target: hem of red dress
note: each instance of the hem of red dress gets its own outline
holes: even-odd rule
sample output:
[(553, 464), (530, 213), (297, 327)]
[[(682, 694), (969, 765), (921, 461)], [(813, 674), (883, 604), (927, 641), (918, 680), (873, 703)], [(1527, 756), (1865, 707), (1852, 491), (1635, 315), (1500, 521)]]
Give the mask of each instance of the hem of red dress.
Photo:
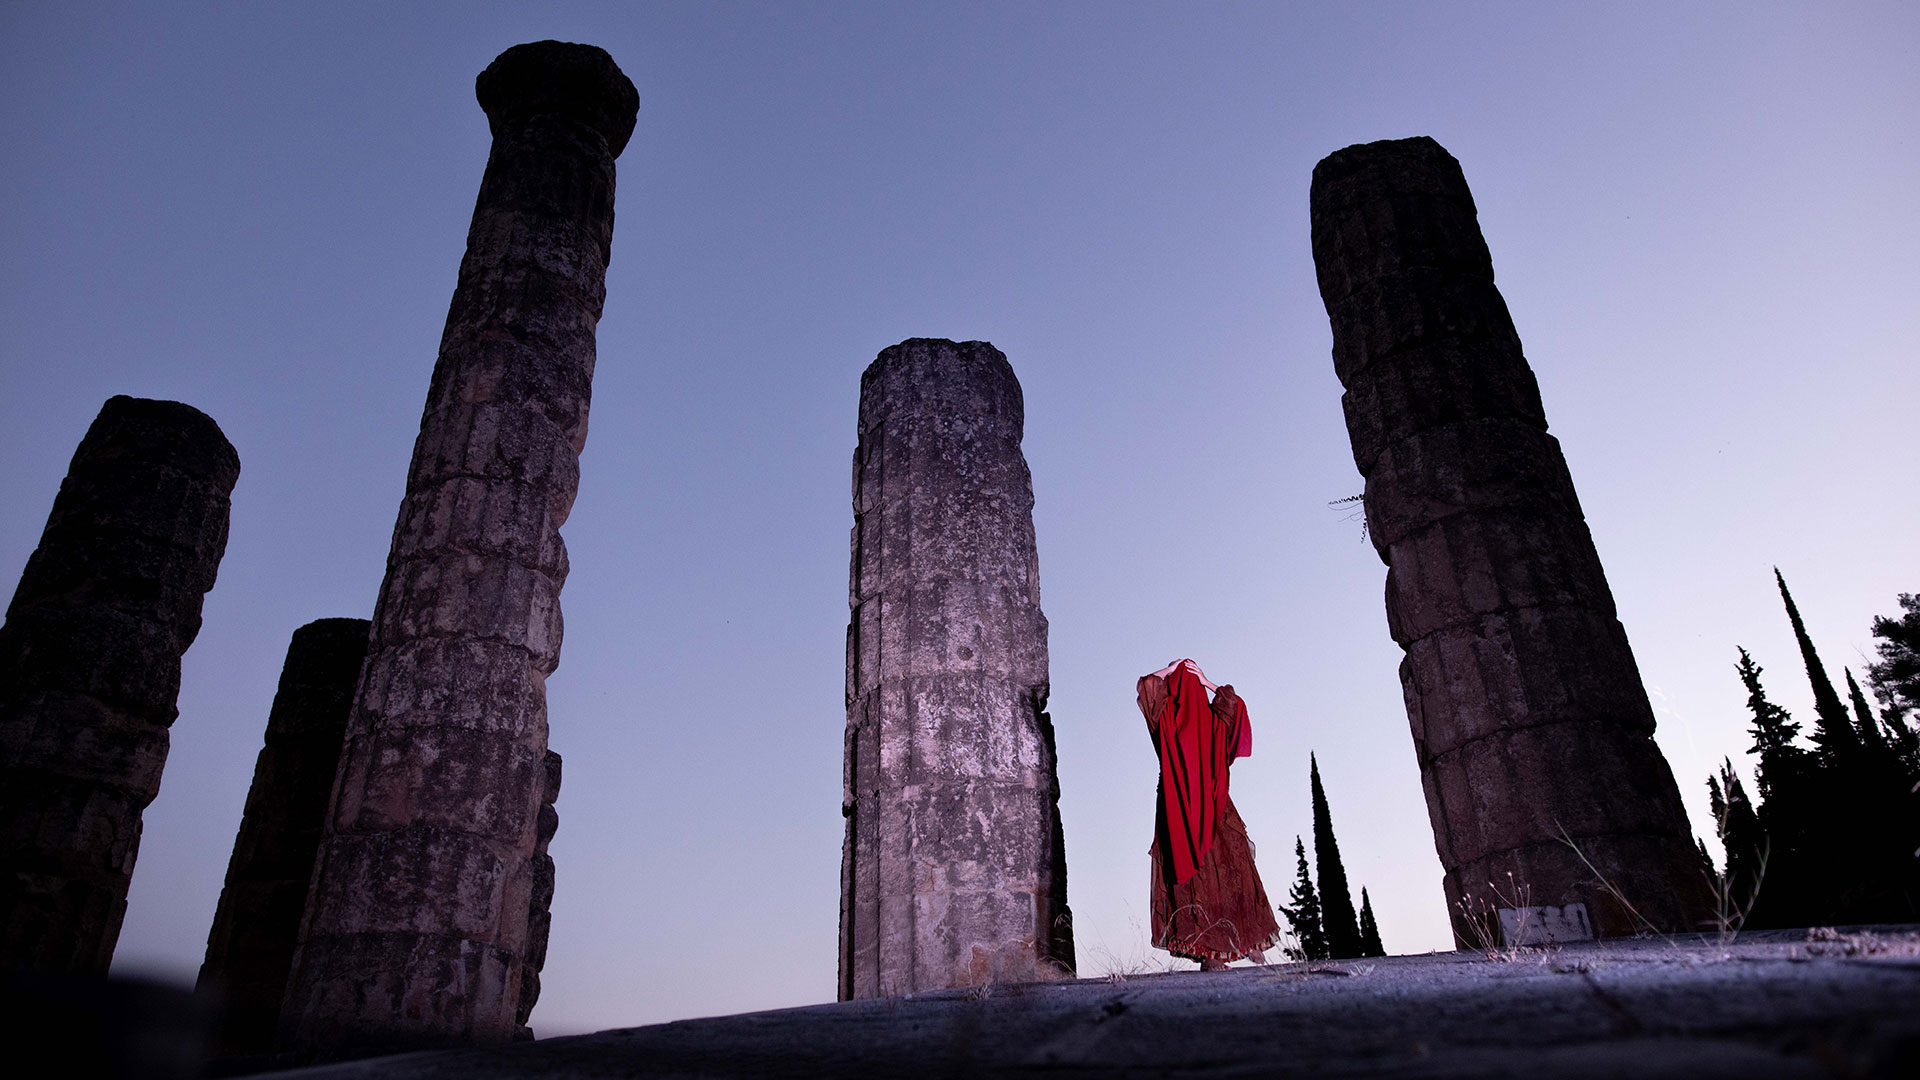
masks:
[(1218, 962), (1227, 963), (1244, 958), (1253, 952), (1274, 948), (1279, 944), (1282, 936), (1277, 929), (1267, 940), (1250, 946), (1237, 953), (1232, 954), (1183, 944), (1155, 942), (1155, 947), (1163, 949), (1174, 956), (1193, 960), (1197, 962), (1210, 960)]

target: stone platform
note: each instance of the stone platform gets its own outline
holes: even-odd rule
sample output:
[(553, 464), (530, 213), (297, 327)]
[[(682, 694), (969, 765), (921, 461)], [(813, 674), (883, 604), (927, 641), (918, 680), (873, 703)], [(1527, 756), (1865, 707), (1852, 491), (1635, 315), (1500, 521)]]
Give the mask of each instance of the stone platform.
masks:
[(474, 1080), (575, 1077), (903, 1077), (1063, 1075), (1217, 1077), (1731, 1077), (1920, 1077), (1920, 928), (1880, 928), (1868, 932), (1792, 931), (1747, 935), (1727, 946), (1707, 937), (1618, 940), (1496, 955), (1463, 952), (998, 986), (693, 1020), (487, 1049), (409, 1054), (278, 1073), (289, 1080)]

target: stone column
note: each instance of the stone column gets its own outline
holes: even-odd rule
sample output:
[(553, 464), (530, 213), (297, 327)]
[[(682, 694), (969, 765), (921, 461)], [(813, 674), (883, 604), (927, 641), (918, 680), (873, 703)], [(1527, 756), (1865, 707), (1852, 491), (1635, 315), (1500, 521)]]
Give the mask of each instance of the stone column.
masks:
[(550, 841), (557, 832), (559, 819), (555, 805), (559, 794), (562, 776), (562, 758), (557, 752), (548, 751), (545, 760), (542, 801), (538, 813), (529, 914), (528, 949), (522, 968), (522, 988), (516, 1011), (515, 1040), (529, 1040), (534, 1037), (528, 1021), (541, 991), (539, 975), (546, 957), (551, 923), (551, 907), (556, 881), (556, 867), (548, 851)]
[(604, 51), (589, 46), (544, 42), (509, 48), (478, 77), (476, 92), (494, 136), (418, 437), (323, 840), (283, 1013), (282, 1043), (296, 1049), (382, 1048), (508, 1041), (518, 1027), (540, 853), (539, 821), (548, 770), (544, 681), (557, 665), (562, 634), (558, 596), (568, 568), (559, 530), (575, 498), (613, 226), (615, 163), (635, 124), (637, 92)]
[(1473, 201), (1457, 161), (1430, 138), (1349, 146), (1316, 165), (1311, 189), (1311, 233), (1320, 289), (1332, 323), (1334, 361), (1355, 459), (1364, 478), (1368, 534), (1387, 567), (1386, 606), (1389, 631), (1406, 652), (1400, 676), (1457, 937), (1462, 937), (1461, 911), (1582, 904), (1601, 936), (1698, 929), (1707, 902), (1701, 865), (1671, 772), (1652, 736), (1656, 724), (1558, 443), (1549, 433), (1538, 390), (1495, 279)]
[(1020, 448), (1024, 424), (1022, 391), (1004, 355), (987, 343), (914, 338), (883, 351), (863, 375), (853, 476), (854, 507), (847, 670), (840, 999), (1058, 977), (1074, 965), (1048, 690), (1047, 624), (1040, 607), (1030, 474)]
[(208, 943), (198, 985), (218, 991), (226, 1001), (226, 1016), (216, 1052), (225, 1055), (262, 1054), (271, 1050), (347, 722), (367, 646), (370, 623), (365, 619), (333, 618), (308, 623), (292, 635)]
[(158, 792), (179, 690), (182, 656), (200, 630), (203, 595), (213, 586), (228, 536), (229, 497), (240, 470), (238, 456), (211, 418), (182, 403), (117, 396), (108, 400), (77, 449), (40, 541), (25, 568), (0, 633), (0, 967), (13, 970), (105, 972), (120, 930), (140, 836), (142, 812)]

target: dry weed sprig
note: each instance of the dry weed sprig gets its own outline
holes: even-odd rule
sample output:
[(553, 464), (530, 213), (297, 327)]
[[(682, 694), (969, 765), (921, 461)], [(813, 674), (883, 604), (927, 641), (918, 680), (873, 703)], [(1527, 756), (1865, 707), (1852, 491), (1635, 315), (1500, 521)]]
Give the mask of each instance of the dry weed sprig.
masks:
[(1096, 930), (1096, 940), (1082, 944), (1098, 969), (1104, 968), (1103, 978), (1112, 983), (1120, 983), (1133, 976), (1147, 974), (1151, 968), (1151, 961), (1139, 943), (1146, 940), (1148, 936), (1136, 916), (1129, 913), (1128, 922), (1133, 932), (1134, 950), (1130, 956), (1123, 959), (1110, 948)]
[[(1487, 887), (1499, 904), (1493, 904), (1478, 898), (1464, 898), (1456, 902), (1469, 948), (1485, 955), (1488, 960), (1498, 962), (1513, 962), (1530, 953), (1546, 951), (1522, 944), (1527, 936), (1528, 922), (1533, 916), (1530, 884), (1517, 882), (1512, 872), (1508, 872), (1507, 890), (1503, 891), (1495, 882), (1487, 881)], [(1499, 912), (1502, 905), (1515, 911), (1515, 927), (1512, 936), (1507, 934), (1499, 919)]]
[[(1755, 905), (1764, 880), (1770, 854), (1770, 836), (1756, 853), (1757, 865), (1752, 886), (1744, 903), (1734, 898), (1735, 884), (1728, 871), (1715, 871), (1710, 865), (1703, 873), (1715, 902), (1714, 920), (1717, 942), (1723, 948), (1734, 943)], [(1721, 815), (1719, 831), (1722, 836), (1726, 835), (1724, 810)]]
[(1364, 493), (1328, 501), (1326, 505), (1331, 509), (1346, 511), (1342, 520), (1348, 522), (1358, 521), (1360, 528), (1360, 535), (1363, 542), (1369, 540), (1369, 525), (1364, 504)]
[(1497, 910), (1483, 900), (1473, 897), (1464, 897), (1456, 902), (1463, 939), (1469, 950), (1484, 953), (1489, 960), (1497, 960), (1501, 942), (1498, 927)]
[[(1136, 916), (1129, 914), (1128, 919), (1136, 943), (1130, 955), (1122, 957), (1097, 935), (1095, 941), (1083, 943), (1083, 947), (1093, 962), (1094, 977), (1102, 978), (1111, 983), (1120, 983), (1138, 975), (1171, 973), (1182, 970), (1182, 963), (1191, 962), (1187, 957), (1170, 954), (1162, 960), (1152, 956), (1138, 943), (1145, 942), (1147, 947), (1159, 949), (1165, 946), (1152, 941)], [(1231, 920), (1216, 919), (1201, 927), (1199, 934), (1208, 934), (1223, 926), (1227, 928), (1229, 948), (1238, 952), (1239, 946), (1237, 928)], [(1184, 914), (1195, 919), (1204, 912), (1196, 905), (1189, 904), (1175, 909), (1170, 918), (1170, 923)]]
[(1593, 883), (1597, 885), (1623, 909), (1641, 928), (1638, 936), (1662, 936), (1662, 931), (1643, 916), (1619, 888), (1614, 885), (1591, 861), (1556, 818), (1554, 823), (1561, 842), (1570, 848), (1593, 876)]

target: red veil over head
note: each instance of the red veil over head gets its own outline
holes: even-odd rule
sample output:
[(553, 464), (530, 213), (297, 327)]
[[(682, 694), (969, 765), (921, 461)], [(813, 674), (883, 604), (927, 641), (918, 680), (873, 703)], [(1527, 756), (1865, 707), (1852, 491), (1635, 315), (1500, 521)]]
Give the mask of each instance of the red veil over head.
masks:
[(1168, 696), (1157, 721), (1157, 747), (1160, 759), (1162, 798), (1176, 884), (1182, 884), (1192, 877), (1212, 845), (1215, 825), (1228, 792), (1229, 764), (1233, 758), (1251, 754), (1250, 722), (1244, 704), (1237, 700), (1233, 716), (1223, 722), (1210, 706), (1206, 690), (1189, 660), (1179, 663), (1166, 678)]

